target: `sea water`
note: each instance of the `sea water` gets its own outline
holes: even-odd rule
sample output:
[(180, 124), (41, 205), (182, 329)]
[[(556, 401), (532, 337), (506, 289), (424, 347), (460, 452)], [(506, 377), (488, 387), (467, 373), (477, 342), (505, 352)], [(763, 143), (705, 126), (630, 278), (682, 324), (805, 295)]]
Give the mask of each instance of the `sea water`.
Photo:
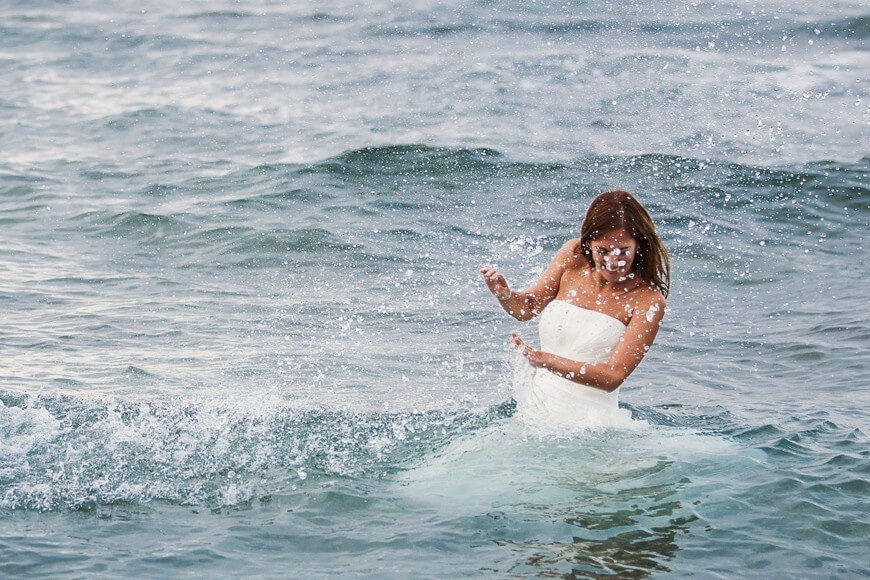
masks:
[[(448, 2), (20, 2), (0, 5), (0, 576), (498, 576), (855, 576), (867, 574), (869, 429), (866, 238), (868, 209), (867, 6), (859, 2), (712, 1)], [(536, 324), (510, 320), (487, 291), (477, 270), (496, 266), (516, 289), (532, 283), (565, 240), (577, 236), (586, 206), (598, 192), (617, 187), (633, 191), (648, 208), (672, 257), (673, 278), (664, 325), (645, 361), (621, 388), (621, 405), (632, 413), (636, 429), (582, 430), (571, 438), (530, 431), (516, 415), (512, 392), (523, 371), (507, 347), (511, 329), (535, 344)]]

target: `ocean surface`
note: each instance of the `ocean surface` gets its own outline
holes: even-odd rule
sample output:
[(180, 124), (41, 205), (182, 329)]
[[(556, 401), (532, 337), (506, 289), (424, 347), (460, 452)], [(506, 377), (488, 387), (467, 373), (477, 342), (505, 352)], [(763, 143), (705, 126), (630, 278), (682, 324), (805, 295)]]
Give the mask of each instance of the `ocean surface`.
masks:
[[(853, 577), (870, 575), (870, 380), (867, 233), (870, 228), (870, 116), (868, 104), (870, 12), (865, 2), (757, 0), (345, 2), (164, 1), (142, 2), (6, 0), (0, 4), (0, 571), (2, 577), (457, 577)], [(596, 193), (616, 187), (633, 191), (649, 210), (672, 257), (673, 278), (664, 325), (648, 357), (619, 391), (636, 429), (582, 429), (573, 438), (530, 431), (517, 416), (512, 395), (525, 370), (507, 345), (510, 330), (535, 343), (538, 325), (510, 320), (486, 289), (477, 270), (494, 265), (516, 289), (534, 281), (563, 242), (578, 235), (585, 209)]]

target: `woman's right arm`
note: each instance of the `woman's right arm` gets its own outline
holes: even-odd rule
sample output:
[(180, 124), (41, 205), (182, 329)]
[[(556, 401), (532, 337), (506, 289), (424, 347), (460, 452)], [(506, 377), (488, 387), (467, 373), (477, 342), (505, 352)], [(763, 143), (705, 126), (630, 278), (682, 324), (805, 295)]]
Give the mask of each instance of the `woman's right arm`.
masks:
[(524, 321), (529, 320), (535, 316), (532, 306), (533, 301), (527, 292), (519, 292), (510, 290), (503, 275), (491, 268), (485, 268), (480, 271), (483, 276), (486, 283), (492, 294), (498, 299), (499, 303), (506, 312), (518, 320)]
[(562, 275), (568, 266), (574, 259), (574, 249), (578, 240), (570, 240), (557, 253), (550, 265), (535, 284), (526, 291), (520, 292), (510, 290), (504, 277), (494, 269), (486, 268), (480, 270), (489, 289), (498, 299), (504, 310), (513, 317), (521, 321), (530, 320), (539, 314), (557, 295)]

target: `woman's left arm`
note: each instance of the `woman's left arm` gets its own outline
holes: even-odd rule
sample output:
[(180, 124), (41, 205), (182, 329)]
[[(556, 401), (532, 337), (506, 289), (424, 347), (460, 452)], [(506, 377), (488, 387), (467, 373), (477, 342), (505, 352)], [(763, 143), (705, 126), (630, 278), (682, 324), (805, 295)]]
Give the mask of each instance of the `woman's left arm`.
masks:
[(653, 297), (645, 303), (643, 307), (636, 310), (623, 336), (617, 344), (607, 362), (594, 364), (574, 360), (537, 350), (528, 345), (513, 332), (511, 340), (519, 349), (533, 367), (545, 369), (574, 382), (611, 392), (618, 388), (640, 363), (652, 344), (660, 327), (665, 308), (665, 299), (656, 292)]

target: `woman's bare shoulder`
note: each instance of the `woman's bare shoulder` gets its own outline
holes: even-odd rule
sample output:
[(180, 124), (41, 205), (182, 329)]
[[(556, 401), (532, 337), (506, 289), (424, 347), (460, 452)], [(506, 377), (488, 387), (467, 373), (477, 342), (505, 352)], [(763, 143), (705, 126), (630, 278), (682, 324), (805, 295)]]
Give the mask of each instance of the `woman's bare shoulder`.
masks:
[(654, 310), (664, 310), (666, 304), (666, 300), (661, 290), (654, 285), (645, 283), (635, 290), (636, 294), (635, 300), (638, 306), (645, 310), (653, 309)]
[(582, 252), (581, 244), (581, 240), (578, 238), (566, 241), (562, 246), (557, 254), (557, 257), (566, 269), (571, 270), (582, 269), (586, 269), (590, 266)]

